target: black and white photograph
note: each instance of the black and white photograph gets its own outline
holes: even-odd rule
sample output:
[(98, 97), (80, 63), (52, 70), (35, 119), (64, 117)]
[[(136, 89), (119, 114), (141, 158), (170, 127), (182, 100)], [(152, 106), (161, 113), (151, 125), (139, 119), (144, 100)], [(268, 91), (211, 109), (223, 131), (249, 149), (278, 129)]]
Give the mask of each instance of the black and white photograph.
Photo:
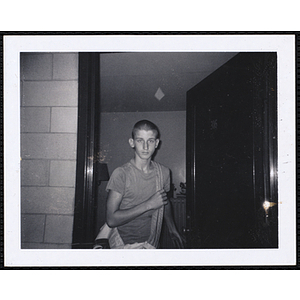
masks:
[(5, 262), (7, 266), (148, 266), (296, 265), (295, 128), (295, 39), (293, 35), (249, 35), (121, 36), (54, 36), (7, 36), (4, 40), (4, 58), (5, 66), (4, 87), (6, 124), (5, 179), (6, 190), (5, 205)]

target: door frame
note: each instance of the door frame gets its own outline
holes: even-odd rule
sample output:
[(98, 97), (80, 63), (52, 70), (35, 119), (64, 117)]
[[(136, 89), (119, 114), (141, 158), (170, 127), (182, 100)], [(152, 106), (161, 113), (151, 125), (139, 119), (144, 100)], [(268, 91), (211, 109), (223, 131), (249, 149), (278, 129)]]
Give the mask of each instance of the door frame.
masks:
[(97, 197), (96, 170), (97, 154), (100, 150), (100, 53), (79, 53), (79, 59), (78, 100), (78, 122), (77, 145), (77, 155), (76, 178), (75, 195), (74, 218), (73, 227), (72, 248), (79, 249), (92, 248), (95, 237), (95, 226), (97, 206)]

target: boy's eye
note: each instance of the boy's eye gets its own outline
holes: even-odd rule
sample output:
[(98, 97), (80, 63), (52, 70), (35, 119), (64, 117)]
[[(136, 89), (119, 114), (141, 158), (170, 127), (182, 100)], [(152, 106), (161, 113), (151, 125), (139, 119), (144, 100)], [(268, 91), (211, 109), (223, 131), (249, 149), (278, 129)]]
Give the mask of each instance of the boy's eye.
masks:
[[(155, 142), (155, 140), (153, 139), (149, 140), (148, 139), (147, 143), (152, 144), (156, 143)], [(143, 143), (144, 142), (143, 139), (136, 139), (136, 142), (139, 143)]]

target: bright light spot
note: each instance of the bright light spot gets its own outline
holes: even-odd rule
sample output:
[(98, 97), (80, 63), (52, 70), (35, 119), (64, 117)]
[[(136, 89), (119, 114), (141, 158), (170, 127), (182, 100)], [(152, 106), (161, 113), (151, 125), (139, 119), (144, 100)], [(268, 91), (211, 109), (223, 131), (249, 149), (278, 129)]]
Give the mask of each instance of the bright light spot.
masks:
[(272, 178), (274, 176), (274, 172), (273, 168), (271, 168), (270, 175)]
[(270, 202), (266, 200), (265, 202), (264, 200), (263, 207), (266, 212), (268, 210), (270, 206)]
[(87, 172), (88, 174), (92, 174), (92, 168), (91, 167), (87, 167)]

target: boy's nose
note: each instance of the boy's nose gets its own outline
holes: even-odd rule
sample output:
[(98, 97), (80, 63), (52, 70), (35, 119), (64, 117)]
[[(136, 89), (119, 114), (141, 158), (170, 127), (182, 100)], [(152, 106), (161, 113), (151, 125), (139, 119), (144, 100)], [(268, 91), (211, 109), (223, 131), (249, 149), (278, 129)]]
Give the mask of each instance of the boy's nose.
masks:
[(148, 148), (148, 143), (146, 142), (144, 142), (144, 149), (147, 150)]

